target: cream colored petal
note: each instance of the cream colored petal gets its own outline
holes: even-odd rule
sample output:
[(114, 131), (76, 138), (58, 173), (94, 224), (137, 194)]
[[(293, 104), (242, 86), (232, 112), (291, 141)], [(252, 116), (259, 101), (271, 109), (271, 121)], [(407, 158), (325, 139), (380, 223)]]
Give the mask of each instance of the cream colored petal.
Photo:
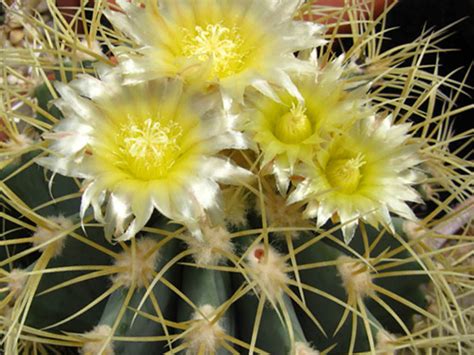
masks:
[(220, 91), (223, 105), (224, 109), (228, 111), (231, 110), (234, 103), (244, 105), (244, 97), (245, 89), (247, 85), (247, 81), (241, 77), (239, 78), (233, 78), (225, 80), (222, 80), (219, 82), (220, 86)]
[(87, 210), (92, 203), (94, 214), (94, 218), (99, 222), (104, 223), (104, 217), (102, 213), (101, 205), (103, 202), (105, 197), (105, 193), (102, 188), (98, 182), (92, 182), (88, 183), (86, 189), (85, 189), (81, 198), (80, 213), (81, 222), (84, 218)]
[(333, 215), (334, 211), (332, 209), (328, 208), (327, 204), (322, 203), (318, 205), (317, 216), (317, 226), (318, 228), (324, 225), (329, 219)]
[(196, 199), (199, 204), (205, 209), (211, 209), (220, 208), (221, 204), (220, 193), (220, 189), (219, 185), (210, 179), (197, 179), (190, 184), (190, 190), (193, 195)]
[(247, 182), (255, 176), (251, 172), (236, 165), (229, 160), (224, 159), (215, 157), (205, 157), (199, 165), (200, 169), (200, 176), (212, 179), (218, 182), (226, 184), (237, 185), (241, 184), (243, 182)]
[(352, 206), (346, 206), (346, 207), (339, 209), (338, 212), (341, 222), (342, 227), (341, 227), (345, 243), (349, 244), (354, 237), (356, 228), (358, 224), (359, 213), (352, 210)]
[(151, 184), (151, 193), (154, 205), (157, 210), (163, 215), (168, 218), (172, 215), (171, 206), (170, 195), (171, 191), (167, 186), (157, 182)]
[(264, 95), (272, 99), (277, 102), (281, 102), (281, 100), (279, 97), (270, 85), (267, 80), (265, 80), (261, 78), (255, 78), (255, 79), (251, 81), (250, 85), (260, 92)]
[(106, 85), (103, 81), (89, 75), (78, 75), (77, 78), (79, 80), (74, 80), (68, 84), (77, 91), (80, 95), (85, 96), (92, 99), (95, 99), (99, 97), (102, 97), (113, 94), (109, 91), (113, 90), (111, 85)]
[(172, 212), (171, 219), (175, 219), (180, 222), (196, 221), (198, 217), (204, 215), (204, 211), (200, 206), (198, 202), (190, 192), (188, 189), (180, 191), (176, 191), (174, 194), (170, 195), (171, 208)]
[(91, 126), (79, 123), (78, 121), (63, 119), (55, 129), (55, 133), (47, 133), (42, 136), (46, 139), (50, 139), (54, 140), (50, 147), (50, 149), (64, 156), (71, 156), (82, 150), (88, 143), (90, 139), (90, 135), (93, 130)]
[(55, 82), (54, 85), (57, 90), (61, 96), (62, 100), (66, 101), (70, 106), (74, 108), (75, 113), (84, 119), (88, 121), (92, 121), (101, 115), (100, 111), (93, 105), (91, 101), (83, 98), (79, 96), (77, 92), (69, 86), (61, 82)]
[(79, 164), (69, 157), (65, 158), (60, 158), (53, 156), (49, 156), (47, 157), (40, 158), (36, 160), (37, 164), (46, 168), (54, 172), (54, 173), (58, 173), (62, 175), (83, 178), (88, 178), (90, 174), (88, 174), (82, 170)]
[[(202, 111), (201, 130), (204, 138), (209, 138), (234, 130), (240, 122), (238, 121), (242, 118), (238, 115), (233, 115), (227, 111), (223, 110), (212, 112), (212, 108), (218, 106), (219, 104), (214, 98), (213, 102), (206, 104), (208, 105), (207, 110), (203, 112)], [(211, 112), (213, 113), (206, 115), (206, 111)], [(202, 100), (197, 103), (200, 104)]]
[(162, 58), (160, 51), (150, 48), (143, 48), (141, 51), (144, 55), (121, 54), (118, 55), (120, 62), (120, 68), (124, 75), (123, 83), (127, 85), (133, 85), (160, 78), (165, 77), (175, 76), (177, 72), (177, 68)]
[(396, 199), (390, 199), (386, 201), (387, 207), (388, 205), (389, 210), (398, 215), (409, 220), (415, 221), (419, 220), (418, 219), (414, 213), (408, 205), (404, 202), (400, 200)]
[(310, 201), (309, 201), (304, 211), (303, 212), (303, 217), (305, 218), (312, 219), (317, 218), (318, 207), (318, 203), (316, 201), (312, 200)]
[(125, 241), (130, 239), (134, 237), (146, 224), (150, 218), (154, 209), (151, 197), (146, 188), (144, 191), (137, 192), (132, 198), (131, 209), (132, 212), (135, 217), (131, 222), (124, 234), (123, 234), (117, 238), (117, 241)]
[(379, 218), (380, 220), (383, 224), (391, 233), (395, 232), (391, 216), (390, 215), (389, 211), (386, 205), (381, 205), (377, 211), (377, 213), (380, 217)]
[(274, 69), (272, 75), (273, 80), (274, 79), (275, 83), (279, 85), (289, 92), (290, 94), (299, 100), (299, 101), (304, 102), (304, 98), (302, 96), (300, 92), (289, 76), (286, 72), (282, 70)]
[(242, 133), (233, 131), (214, 137), (210, 139), (210, 153), (213, 154), (217, 153), (225, 149), (251, 149), (255, 151), (257, 150), (256, 145), (249, 137)]
[(286, 196), (290, 182), (290, 177), (292, 174), (292, 172), (288, 163), (289, 162), (285, 162), (285, 159), (277, 159), (274, 163), (272, 167), (272, 171), (275, 176), (276, 180), (277, 188), (279, 192), (282, 196)]
[(126, 34), (138, 43), (143, 43), (143, 39), (148, 39), (147, 33), (147, 29), (141, 26), (146, 25), (146, 21), (144, 21), (146, 14), (144, 10), (135, 5), (128, 3), (125, 1), (118, 0), (117, 2), (126, 13), (107, 9), (102, 12), (113, 25), (115, 27)]
[(271, 10), (277, 11), (280, 13), (280, 17), (283, 21), (283, 19), (288, 19), (292, 18), (295, 14), (297, 10), (304, 2), (303, 0), (266, 0), (271, 8), (273, 9)]
[(292, 204), (303, 200), (308, 197), (311, 193), (312, 191), (311, 187), (311, 183), (309, 179), (307, 179), (302, 182), (298, 184), (296, 188), (289, 196), (287, 200), (287, 205)]
[(291, 34), (291, 38), (290, 35), (287, 42), (290, 49), (294, 52), (304, 49), (325, 45), (328, 42), (320, 37), (320, 36), (324, 28), (325, 27), (315, 22), (309, 21), (295, 21), (292, 22), (288, 32)]
[(114, 235), (120, 235), (124, 233), (125, 229), (125, 224), (128, 220), (131, 215), (131, 211), (128, 200), (124, 196), (120, 196), (114, 193), (111, 193), (107, 204), (105, 216), (104, 234), (106, 239), (111, 243)]

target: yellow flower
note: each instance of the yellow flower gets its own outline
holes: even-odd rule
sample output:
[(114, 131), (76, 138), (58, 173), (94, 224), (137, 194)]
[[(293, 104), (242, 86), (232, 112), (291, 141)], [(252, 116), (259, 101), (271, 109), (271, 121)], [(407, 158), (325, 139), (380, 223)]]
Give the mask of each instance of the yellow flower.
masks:
[[(251, 176), (250, 172), (236, 166), (228, 160), (215, 155), (223, 149), (245, 149), (249, 145), (244, 135), (233, 130), (235, 118), (221, 110), (207, 111), (202, 107), (209, 107), (202, 100), (183, 91), (180, 82), (168, 80), (150, 81), (136, 86), (120, 86), (120, 74), (107, 70), (103, 71), (101, 80), (85, 75), (67, 85), (56, 82), (56, 87), (62, 98), (56, 102), (65, 117), (48, 137), (54, 140), (50, 148), (57, 155), (44, 158), (40, 163), (57, 173), (85, 178), (81, 209), (81, 217), (85, 214), (88, 207), (92, 204), (96, 219), (105, 223), (106, 236), (110, 239), (112, 235), (124, 240), (131, 238), (146, 224), (155, 208), (165, 216), (188, 227), (193, 234), (199, 236), (201, 220), (210, 217), (211, 221), (220, 219), (220, 190), (218, 182), (229, 184), (237, 184)], [(107, 204), (105, 216), (101, 212), (101, 204)]]
[(293, 56), (296, 51), (317, 46), (325, 42), (318, 36), (322, 26), (310, 22), (293, 21), (292, 17), (303, 1), (297, 0), (240, 0), (236, 1), (222, 0), (159, 0), (147, 2), (144, 8), (122, 1), (118, 1), (124, 12), (107, 11), (106, 15), (115, 26), (136, 42), (136, 51), (121, 46), (115, 50), (121, 64), (126, 83), (135, 83), (164, 76), (171, 77), (180, 76), (190, 84), (207, 85), (218, 84), (225, 102), (236, 98), (240, 103), (246, 86), (253, 86), (263, 92), (270, 94), (272, 90), (269, 83), (279, 85), (297, 95), (297, 91), (288, 76), (287, 71), (309, 70), (311, 66)]
[(294, 174), (294, 169), (297, 163), (302, 162), (308, 165), (313, 165), (313, 158), (321, 143), (330, 139), (334, 134), (351, 126), (356, 121), (374, 113), (365, 103), (366, 86), (353, 90), (347, 90), (348, 84), (343, 77), (342, 57), (311, 75), (300, 75), (292, 78), (305, 101), (300, 101), (283, 91), (279, 92), (278, 102), (258, 93), (249, 97), (249, 106), (255, 108), (249, 112), (247, 129), (263, 153), (262, 166), (272, 163), (272, 170), (276, 177), (278, 190), (285, 195), (289, 184), (289, 177)]
[(393, 230), (390, 214), (392, 212), (410, 220), (417, 220), (406, 201), (421, 202), (419, 195), (410, 185), (417, 183), (422, 176), (412, 168), (420, 162), (417, 156), (417, 146), (407, 142), (410, 124), (394, 125), (390, 117), (378, 120), (371, 117), (357, 122), (350, 130), (337, 136), (316, 154), (315, 167), (302, 167), (297, 173), (307, 178), (288, 196), (288, 204), (303, 200), (308, 202), (304, 215), (310, 218), (317, 218), (317, 225), (322, 226), (336, 212), (343, 224), (342, 229), (346, 243), (352, 240), (359, 218), (377, 228), (379, 223)]

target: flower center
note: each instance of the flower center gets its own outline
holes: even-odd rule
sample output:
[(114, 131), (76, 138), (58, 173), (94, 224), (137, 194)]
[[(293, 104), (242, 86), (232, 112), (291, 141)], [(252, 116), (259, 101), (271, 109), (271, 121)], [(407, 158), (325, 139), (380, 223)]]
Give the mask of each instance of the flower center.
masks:
[(238, 31), (235, 27), (231, 29), (220, 24), (208, 24), (204, 29), (200, 26), (196, 26), (194, 32), (184, 29), (185, 34), (182, 47), (183, 55), (187, 57), (196, 57), (203, 62), (211, 59), (212, 71), (212, 75), (221, 78), (229, 76), (241, 71), (249, 51), (243, 51), (243, 41)]
[(330, 160), (326, 168), (326, 175), (328, 180), (332, 187), (333, 187), (344, 193), (353, 193), (358, 188), (362, 175), (360, 169), (366, 163), (363, 154), (359, 153), (355, 158)]
[(281, 141), (288, 144), (298, 143), (309, 137), (313, 133), (311, 123), (305, 113), (307, 109), (302, 104), (298, 103), (297, 105), (293, 104), (289, 112), (280, 117), (275, 126), (274, 131), (274, 135)]
[(147, 180), (158, 179), (166, 175), (168, 171), (175, 163), (179, 156), (181, 149), (177, 141), (182, 134), (182, 129), (180, 125), (173, 121), (167, 122), (162, 122), (159, 118), (155, 119), (149, 118), (141, 121), (137, 121), (130, 118), (128, 122), (122, 126), (117, 136), (117, 141), (119, 145), (120, 156), (115, 165), (121, 169), (127, 171), (135, 177), (139, 179)]

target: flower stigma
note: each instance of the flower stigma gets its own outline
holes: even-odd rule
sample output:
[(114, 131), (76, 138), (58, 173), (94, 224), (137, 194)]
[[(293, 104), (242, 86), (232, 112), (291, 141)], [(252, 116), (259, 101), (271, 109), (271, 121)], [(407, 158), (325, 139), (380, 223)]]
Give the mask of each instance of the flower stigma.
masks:
[(350, 194), (357, 190), (361, 179), (362, 178), (361, 169), (366, 163), (364, 155), (360, 152), (356, 157), (330, 160), (327, 165), (326, 170), (326, 175), (328, 180), (332, 187), (333, 187), (344, 193)]
[(184, 29), (184, 35), (182, 51), (184, 56), (189, 57), (194, 57), (203, 62), (212, 59), (212, 75), (221, 78), (233, 75), (241, 71), (250, 50), (244, 50), (243, 46), (244, 42), (237, 28), (229, 28), (221, 24), (209, 24), (204, 28), (196, 25), (194, 32)]
[(177, 161), (181, 152), (181, 148), (177, 141), (183, 134), (182, 127), (177, 123), (173, 121), (164, 121), (160, 117), (153, 119), (149, 117), (143, 120), (133, 118), (129, 116), (127, 122), (121, 126), (120, 130), (116, 138), (119, 146), (118, 153), (118, 158), (115, 165), (122, 170), (126, 171), (136, 178), (143, 180), (149, 180), (158, 179), (166, 176), (167, 172)]
[(281, 116), (277, 122), (274, 129), (274, 135), (281, 141), (288, 144), (292, 144), (299, 143), (313, 134), (311, 122), (306, 114), (306, 108), (301, 103), (295, 104), (293, 103), (290, 111)]

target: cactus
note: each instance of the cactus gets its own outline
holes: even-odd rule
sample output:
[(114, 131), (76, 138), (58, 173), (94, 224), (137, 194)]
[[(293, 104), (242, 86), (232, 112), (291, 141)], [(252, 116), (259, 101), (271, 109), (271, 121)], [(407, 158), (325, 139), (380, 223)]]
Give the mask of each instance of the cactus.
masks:
[[(283, 354), (422, 353), (436, 349), (441, 353), (467, 353), (474, 348), (472, 322), (472, 164), (462, 153), (472, 140), (472, 131), (454, 133), (451, 120), (474, 106), (456, 107), (456, 99), (468, 89), (465, 83), (438, 74), (438, 65), (425, 65), (426, 55), (441, 53), (439, 43), (446, 35), (446, 29), (423, 33), (416, 41), (384, 52), (385, 16), (361, 18), (372, 2), (359, 0), (338, 10), (297, 0), (181, 1), (169, 0), (84, 4), (69, 18), (50, 0), (45, 1), (53, 23), (46, 23), (39, 13), (19, 10), (5, 3), (4, 10), (21, 20), (23, 28), (35, 28), (24, 47), (6, 48), (0, 64), (2, 76), (0, 136), (0, 179), (2, 229), (0, 243), (0, 344), (4, 353), (161, 354)], [(338, 30), (348, 18), (353, 29), (348, 35)], [(5, 78), (12, 75), (22, 82), (10, 86)], [(317, 22), (333, 16), (324, 28)]]

